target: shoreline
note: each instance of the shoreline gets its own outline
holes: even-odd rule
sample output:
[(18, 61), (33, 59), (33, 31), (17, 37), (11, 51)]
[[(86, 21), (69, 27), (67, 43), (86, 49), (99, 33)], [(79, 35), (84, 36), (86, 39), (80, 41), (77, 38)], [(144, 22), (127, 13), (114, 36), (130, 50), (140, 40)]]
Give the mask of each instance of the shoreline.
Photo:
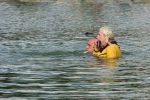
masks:
[(85, 2), (86, 3), (122, 3), (137, 4), (149, 4), (150, 2), (150, 0), (106, 0), (108, 1), (104, 0), (82, 0), (84, 1), (80, 0), (71, 0), (73, 1), (67, 0), (0, 0), (0, 2), (50, 2), (55, 1), (60, 2), (75, 3)]

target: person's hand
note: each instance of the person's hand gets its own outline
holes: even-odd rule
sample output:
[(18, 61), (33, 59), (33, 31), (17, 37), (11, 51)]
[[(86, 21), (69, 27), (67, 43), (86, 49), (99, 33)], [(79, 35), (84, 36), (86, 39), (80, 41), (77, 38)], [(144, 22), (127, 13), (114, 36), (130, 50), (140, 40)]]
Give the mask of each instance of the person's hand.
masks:
[(98, 52), (101, 48), (101, 41), (97, 39), (95, 40), (94, 51)]
[(96, 43), (97, 50), (98, 49), (102, 48), (101, 47), (101, 41), (99, 39)]

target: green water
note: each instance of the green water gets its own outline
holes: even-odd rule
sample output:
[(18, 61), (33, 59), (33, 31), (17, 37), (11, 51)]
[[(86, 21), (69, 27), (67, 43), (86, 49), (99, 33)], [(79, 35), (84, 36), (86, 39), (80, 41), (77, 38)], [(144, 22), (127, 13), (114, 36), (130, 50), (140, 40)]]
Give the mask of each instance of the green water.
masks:
[[(150, 30), (150, 5), (142, 4), (134, 4), (130, 5), (126, 4), (100, 4), (80, 3), (74, 4), (62, 2), (40, 3), (26, 3), (4, 2), (0, 2), (0, 69), (0, 98), (3, 100), (53, 100), (57, 99), (68, 100), (88, 100), (92, 99), (97, 100), (148, 100), (150, 97), (150, 77), (149, 73), (150, 69), (149, 56), (150, 50), (149, 46)], [(100, 60), (92, 56), (90, 53), (84, 54), (86, 44), (89, 38), (96, 35), (100, 27), (105, 25), (108, 25), (113, 29), (116, 36), (116, 39), (121, 48), (123, 55), (123, 57), (117, 61), (104, 60)], [(94, 32), (94, 35), (85, 36), (84, 32)]]

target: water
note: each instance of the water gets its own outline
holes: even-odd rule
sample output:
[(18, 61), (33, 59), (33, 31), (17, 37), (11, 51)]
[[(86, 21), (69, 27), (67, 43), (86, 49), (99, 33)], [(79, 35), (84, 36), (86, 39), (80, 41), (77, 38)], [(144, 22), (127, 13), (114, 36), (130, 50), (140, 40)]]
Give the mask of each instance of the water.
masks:
[[(148, 100), (150, 97), (150, 77), (149, 73), (150, 69), (149, 57), (150, 50), (149, 46), (150, 30), (150, 5), (146, 4), (114, 4), (80, 3), (72, 4), (74, 3), (58, 2), (53, 1), (48, 3), (27, 3), (5, 2), (0, 2), (0, 69), (0, 96), (1, 100), (46, 100), (62, 99), (64, 100), (75, 99), (113, 100)], [(90, 53), (84, 54), (86, 44), (89, 38), (96, 35), (100, 26), (109, 25), (114, 31), (119, 45), (120, 45), (123, 55), (122, 59), (105, 60), (101, 60), (92, 56)], [(83, 33), (88, 31), (89, 32), (94, 32), (94, 35), (87, 36)]]

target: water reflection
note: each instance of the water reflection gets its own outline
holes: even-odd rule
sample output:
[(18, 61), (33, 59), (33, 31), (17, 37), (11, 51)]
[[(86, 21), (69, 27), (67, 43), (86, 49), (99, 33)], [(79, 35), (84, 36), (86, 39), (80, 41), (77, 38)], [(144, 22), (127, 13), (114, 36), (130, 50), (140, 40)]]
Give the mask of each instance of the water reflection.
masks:
[[(116, 89), (110, 89), (113, 87), (110, 87), (114, 84), (116, 84), (120, 81), (116, 78), (119, 77), (121, 77), (117, 75), (119, 67), (119, 64), (116, 63), (120, 62), (120, 58), (116, 59), (102, 59), (94, 58), (90, 57), (92, 58), (88, 58), (87, 62), (90, 62), (88, 63), (89, 68), (87, 69), (91, 70), (87, 72), (92, 75), (88, 76), (88, 79), (92, 80), (88, 82), (96, 83), (94, 84), (99, 86), (97, 88), (95, 87), (94, 89), (100, 91), (95, 93), (102, 93), (107, 91), (108, 94), (107, 95), (110, 100), (114, 100), (109, 97), (115, 93), (111, 94), (111, 90), (112, 91)], [(94, 85), (91, 89), (93, 90), (93, 89)], [(107, 98), (106, 96), (105, 98)], [(116, 90), (117, 92), (117, 89)]]

